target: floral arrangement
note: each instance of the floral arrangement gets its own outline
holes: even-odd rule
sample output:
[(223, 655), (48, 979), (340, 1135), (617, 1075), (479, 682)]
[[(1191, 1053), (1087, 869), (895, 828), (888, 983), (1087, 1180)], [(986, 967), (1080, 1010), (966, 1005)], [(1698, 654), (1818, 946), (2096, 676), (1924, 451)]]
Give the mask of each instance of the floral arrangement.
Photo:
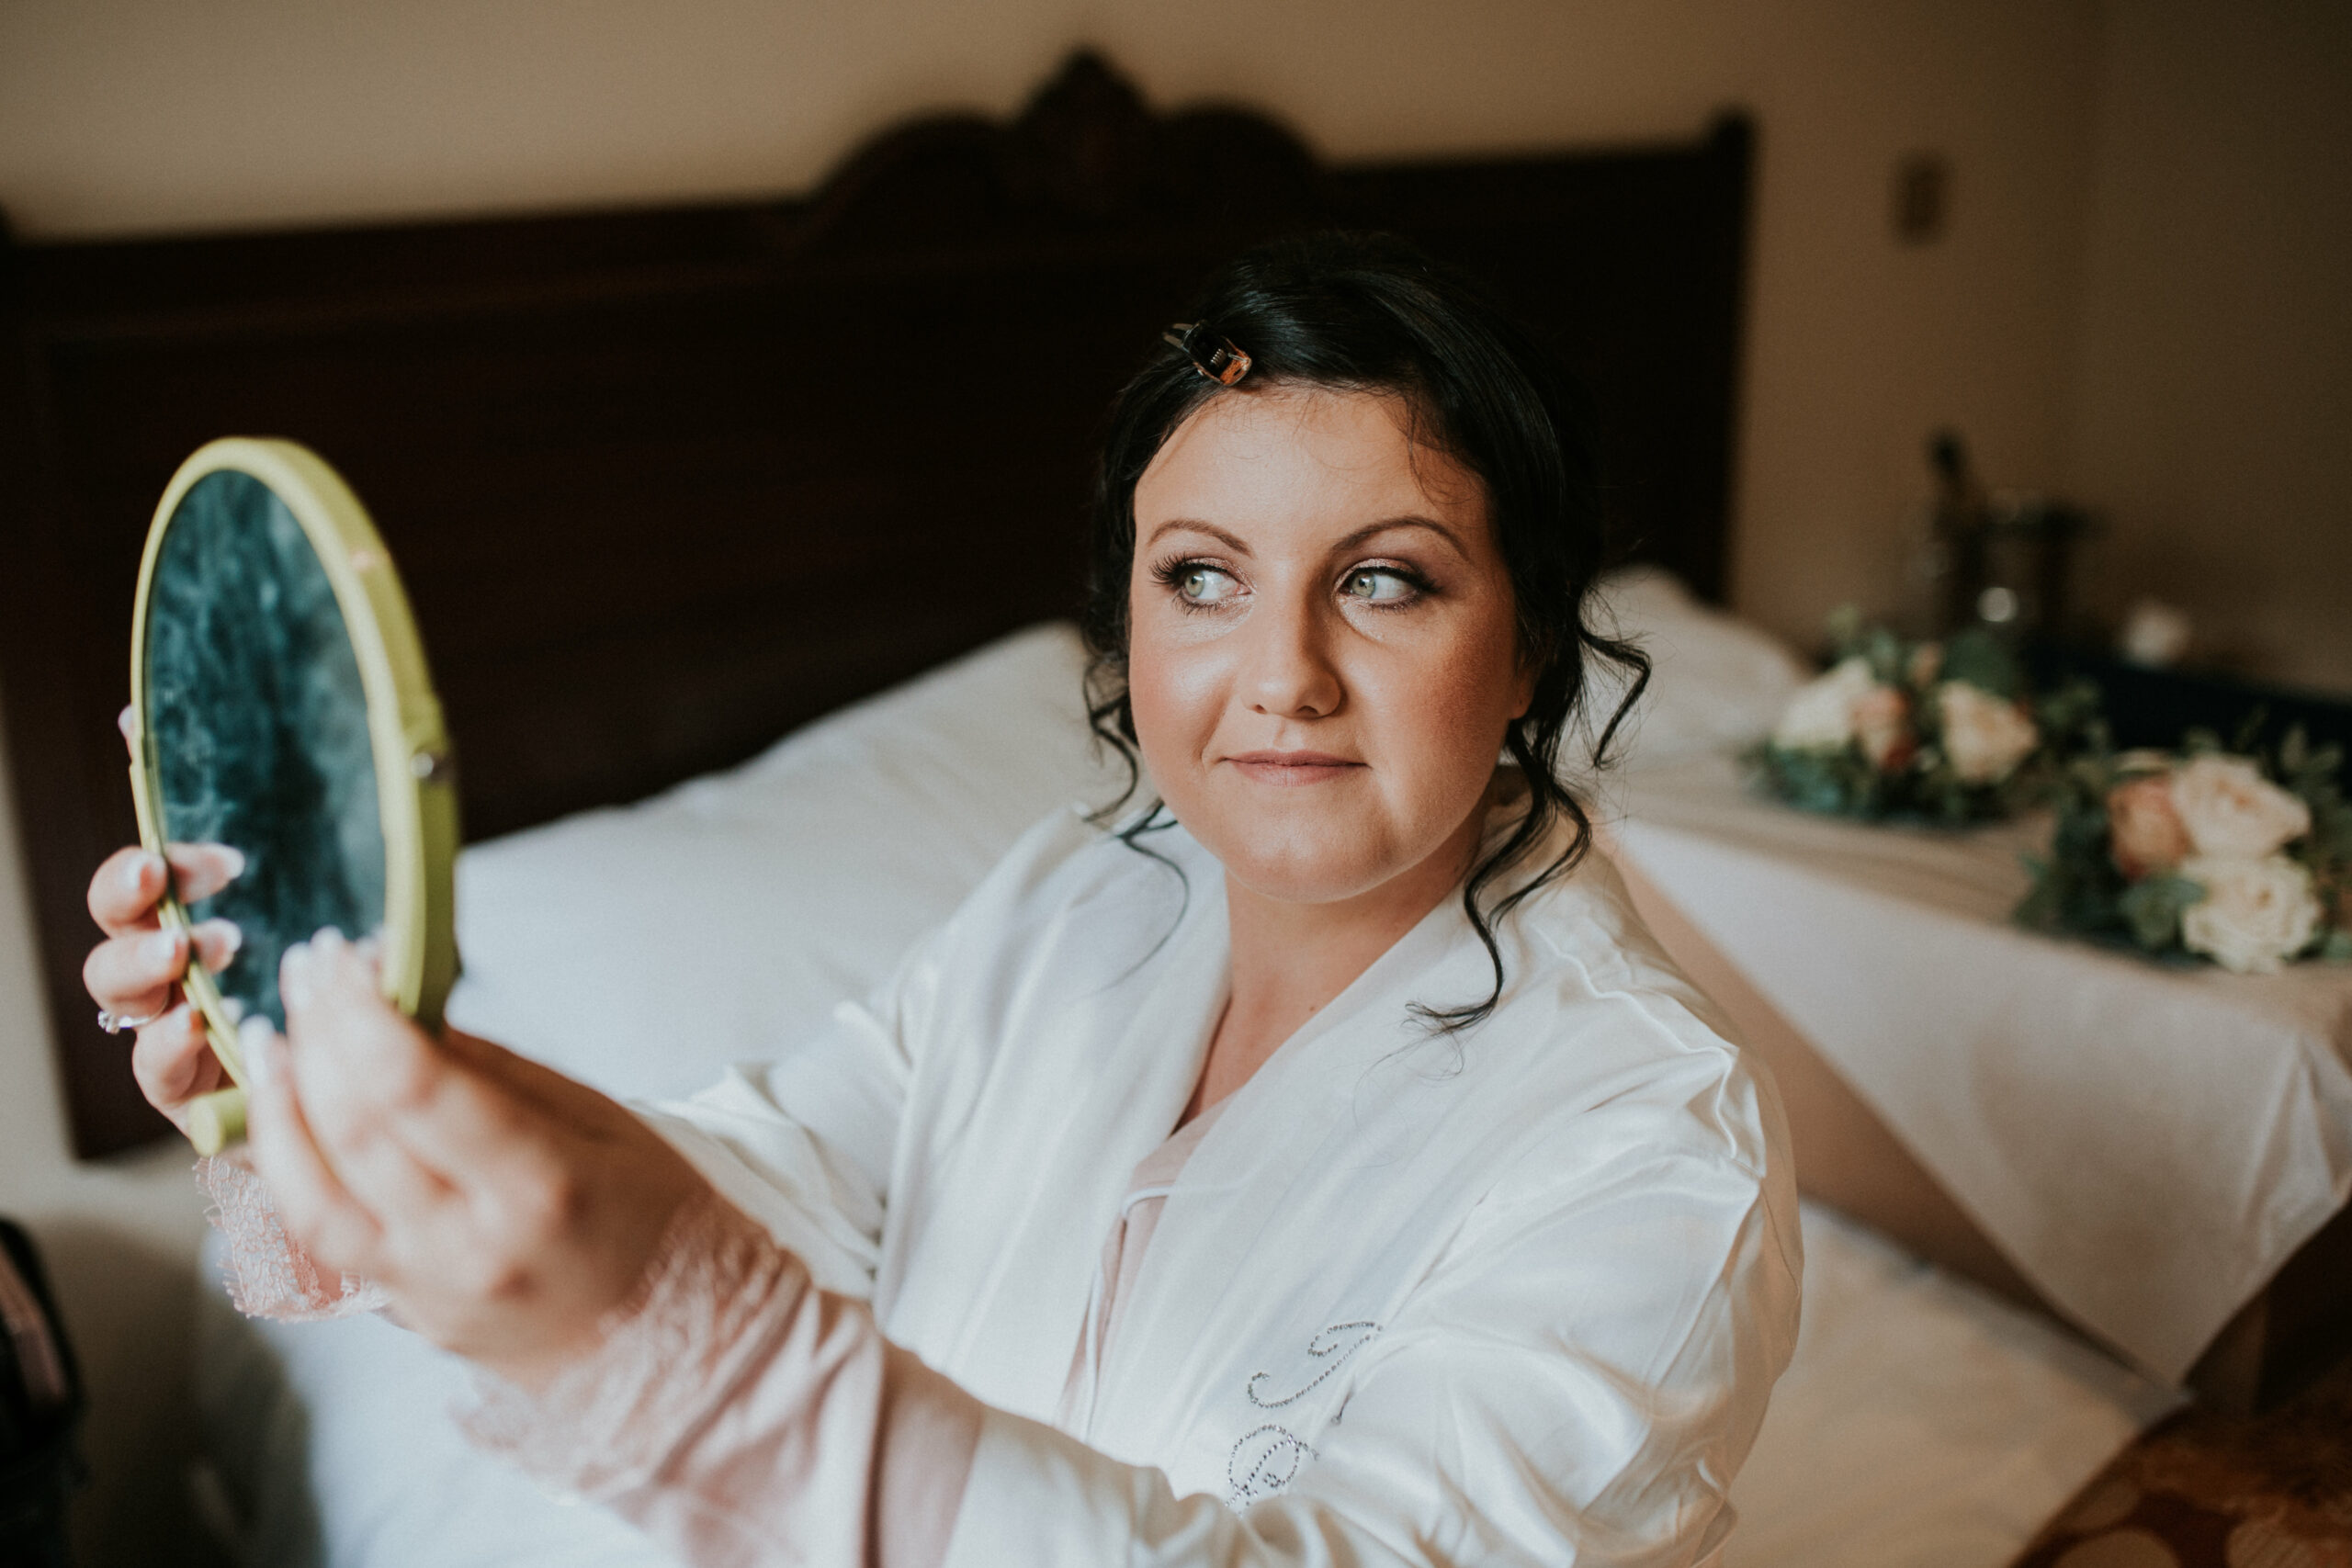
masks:
[(2071, 761), (2056, 787), (2057, 823), (2050, 857), (2030, 863), (2036, 880), (2016, 917), (2028, 926), (2124, 942), (2154, 953), (2206, 958), (2240, 973), (2270, 973), (2302, 956), (2352, 961), (2352, 805), (2344, 800), (2337, 748), (2312, 749), (2297, 730), (2271, 756), (2232, 754), (2211, 735), (2193, 734), (2182, 752), (2092, 750)]
[(2070, 688), (2036, 706), (2027, 699), (2022, 671), (2006, 649), (1983, 631), (1964, 631), (1946, 642), (1905, 640), (1883, 626), (1867, 625), (1850, 607), (1831, 617), (1833, 661), (1828, 671), (1795, 694), (1770, 736), (1745, 755), (1751, 773), (1764, 791), (1804, 810), (1863, 818), (1908, 818), (1958, 823), (2002, 818), (2016, 810), (2056, 765), (2058, 749), (2089, 722), (2095, 701), (2086, 688)]

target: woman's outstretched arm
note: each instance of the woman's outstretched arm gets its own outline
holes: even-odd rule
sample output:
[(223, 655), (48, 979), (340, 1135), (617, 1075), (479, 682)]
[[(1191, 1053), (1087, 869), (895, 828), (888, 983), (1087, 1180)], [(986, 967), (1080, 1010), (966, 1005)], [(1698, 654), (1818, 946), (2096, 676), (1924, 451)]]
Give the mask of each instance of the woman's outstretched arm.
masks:
[(607, 1500), (699, 1562), (831, 1562), (932, 1568), (944, 1550), (980, 1426), (979, 1405), (882, 1338), (862, 1300), (819, 1289), (802, 1261), (723, 1197), (661, 1136), (620, 1106), (538, 1066), (465, 1035), (431, 1039), (382, 1000), (369, 953), (327, 934), (294, 953), (285, 974), (290, 1039), (255, 1032), (252, 1150), (290, 1241), (324, 1266), (375, 1281), (407, 1325), (472, 1360), (496, 1380), (475, 1429), (555, 1488)]

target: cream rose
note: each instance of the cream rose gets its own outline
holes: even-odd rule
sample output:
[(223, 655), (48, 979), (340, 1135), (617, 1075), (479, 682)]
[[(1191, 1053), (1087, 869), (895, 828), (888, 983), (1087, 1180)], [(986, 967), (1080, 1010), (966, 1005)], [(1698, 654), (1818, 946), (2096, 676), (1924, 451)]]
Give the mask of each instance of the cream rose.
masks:
[(2310, 809), (2301, 798), (2264, 779), (2257, 766), (2248, 759), (2210, 754), (2194, 759), (2172, 772), (2170, 786), (2175, 807), (2198, 855), (2254, 861), (2271, 854), (2311, 829)]
[(2180, 874), (2202, 887), (2206, 897), (2183, 911), (2182, 942), (2191, 951), (2207, 954), (2234, 973), (2271, 974), (2309, 943), (2317, 930), (2322, 911), (2308, 867), (2275, 852), (2258, 860), (2197, 855), (2181, 863)]
[(2118, 869), (2130, 880), (2137, 882), (2151, 874), (2172, 869), (2191, 854), (2194, 849), (2175, 807), (2167, 776), (2158, 773), (2132, 778), (2113, 788), (2107, 796), (2111, 856)]
[(1950, 681), (1937, 688), (1943, 751), (1963, 783), (1993, 784), (2007, 777), (2034, 750), (2041, 737), (2032, 721), (2016, 705), (1965, 682)]
[(1799, 690), (1791, 700), (1773, 733), (1773, 743), (1786, 750), (1838, 750), (1857, 737), (1856, 706), (1878, 687), (1867, 659), (1857, 657), (1846, 660)]

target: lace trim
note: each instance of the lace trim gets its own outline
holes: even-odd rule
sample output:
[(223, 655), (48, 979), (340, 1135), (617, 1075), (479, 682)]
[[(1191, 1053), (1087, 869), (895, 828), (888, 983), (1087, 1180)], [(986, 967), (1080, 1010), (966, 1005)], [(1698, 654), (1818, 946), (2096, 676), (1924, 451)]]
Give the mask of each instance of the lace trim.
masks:
[(223, 1277), (232, 1304), (246, 1315), (288, 1321), (317, 1321), (382, 1310), (391, 1302), (382, 1286), (350, 1274), (329, 1274), (287, 1235), (264, 1182), (239, 1156), (230, 1155), (202, 1158), (194, 1168), (198, 1182), (209, 1199), (208, 1217), (228, 1245)]
[(715, 1192), (690, 1199), (673, 1220), (636, 1295), (606, 1316), (597, 1351), (567, 1368), (536, 1394), (486, 1373), (476, 1374), (481, 1404), (460, 1421), (479, 1447), (503, 1455), (546, 1485), (577, 1496), (606, 1501), (650, 1485), (772, 1355), (793, 1324), (795, 1307), (812, 1286), (803, 1265)]

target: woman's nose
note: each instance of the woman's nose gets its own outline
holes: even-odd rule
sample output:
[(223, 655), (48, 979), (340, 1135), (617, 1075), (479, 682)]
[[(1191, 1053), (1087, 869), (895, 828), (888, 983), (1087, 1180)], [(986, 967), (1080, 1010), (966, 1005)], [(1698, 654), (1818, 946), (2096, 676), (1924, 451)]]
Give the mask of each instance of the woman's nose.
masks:
[(1339, 707), (1345, 689), (1329, 654), (1326, 628), (1311, 609), (1287, 608), (1277, 614), (1252, 615), (1251, 668), (1247, 684), (1251, 709), (1272, 716), (1307, 718), (1329, 716)]

